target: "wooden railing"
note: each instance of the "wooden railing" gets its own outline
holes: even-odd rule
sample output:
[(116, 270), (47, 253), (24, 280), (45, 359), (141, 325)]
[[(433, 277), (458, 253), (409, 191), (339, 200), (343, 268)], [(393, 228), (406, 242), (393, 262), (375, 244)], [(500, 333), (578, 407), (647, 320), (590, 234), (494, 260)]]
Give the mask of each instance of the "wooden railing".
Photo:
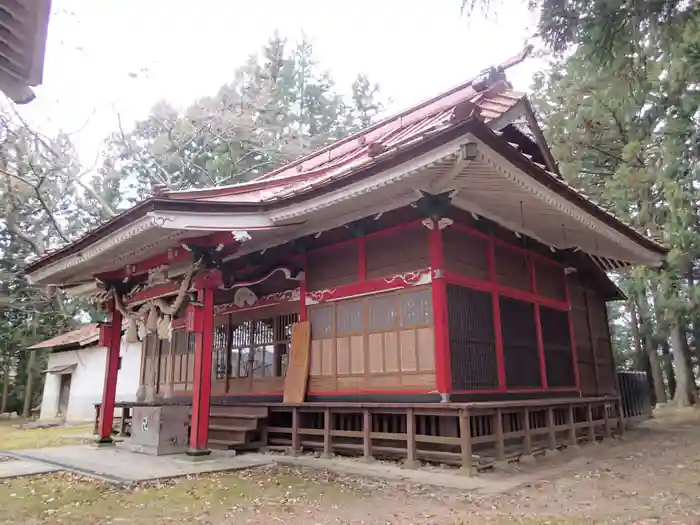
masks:
[(402, 460), (409, 467), (417, 465), (418, 460), (456, 465), (469, 472), (494, 466), (505, 466), (509, 461), (528, 460), (539, 454), (550, 453), (564, 447), (578, 446), (582, 442), (591, 442), (623, 432), (620, 398), (599, 397), (558, 400), (543, 400), (457, 404), (306, 403), (297, 405), (269, 404), (268, 441), (271, 446), (288, 446), (293, 454), (304, 450), (320, 452), (323, 457), (338, 454), (360, 456), (369, 461), (375, 458)]

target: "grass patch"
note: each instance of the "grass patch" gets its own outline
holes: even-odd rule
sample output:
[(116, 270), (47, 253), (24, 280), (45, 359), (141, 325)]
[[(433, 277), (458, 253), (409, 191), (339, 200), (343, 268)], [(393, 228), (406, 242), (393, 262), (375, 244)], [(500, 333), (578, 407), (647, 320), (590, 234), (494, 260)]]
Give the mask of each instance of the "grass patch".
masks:
[(215, 522), (243, 514), (270, 512), (288, 513), (301, 505), (314, 507), (323, 503), (330, 504), (344, 496), (358, 497), (354, 491), (344, 492), (344, 485), (327, 484), (324, 480), (307, 479), (286, 468), (273, 468), (234, 473), (212, 474), (123, 488), (69, 474), (61, 473), (21, 478), (0, 482), (0, 524), (21, 522), (40, 523), (99, 523), (124, 521), (128, 523), (190, 523), (194, 521)]
[(0, 451), (7, 451), (36, 448), (52, 447), (57, 446), (75, 444), (85, 441), (86, 435), (92, 434), (92, 426), (64, 426), (36, 429), (23, 429), (18, 426), (22, 424), (21, 420), (0, 421)]

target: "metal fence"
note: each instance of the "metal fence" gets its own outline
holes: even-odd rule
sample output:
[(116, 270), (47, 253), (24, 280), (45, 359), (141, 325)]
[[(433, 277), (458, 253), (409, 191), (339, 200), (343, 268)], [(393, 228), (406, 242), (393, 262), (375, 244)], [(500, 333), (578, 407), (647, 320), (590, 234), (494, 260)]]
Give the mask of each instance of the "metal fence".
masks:
[(642, 371), (617, 371), (617, 377), (622, 405), (623, 412), (625, 419), (644, 419), (652, 416), (652, 406), (651, 391), (646, 372)]

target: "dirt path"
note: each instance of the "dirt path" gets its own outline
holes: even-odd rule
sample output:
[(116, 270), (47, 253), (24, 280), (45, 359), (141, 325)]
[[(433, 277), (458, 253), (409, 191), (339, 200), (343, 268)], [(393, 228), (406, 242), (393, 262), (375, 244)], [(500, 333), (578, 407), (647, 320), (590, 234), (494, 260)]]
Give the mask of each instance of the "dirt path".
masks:
[(649, 422), (622, 441), (584, 448), (576, 459), (565, 454), (534, 466), (537, 481), (502, 495), (487, 495), (365, 479), (322, 472), (283, 467), (233, 474), (204, 476), (200, 478), (123, 490), (63, 474), (22, 479), (0, 484), (0, 524), (119, 523), (148, 524), (161, 523), (262, 524), (308, 525), (321, 524), (504, 524), (508, 523), (545, 524), (614, 523), (700, 525), (700, 410), (680, 414), (668, 412)]

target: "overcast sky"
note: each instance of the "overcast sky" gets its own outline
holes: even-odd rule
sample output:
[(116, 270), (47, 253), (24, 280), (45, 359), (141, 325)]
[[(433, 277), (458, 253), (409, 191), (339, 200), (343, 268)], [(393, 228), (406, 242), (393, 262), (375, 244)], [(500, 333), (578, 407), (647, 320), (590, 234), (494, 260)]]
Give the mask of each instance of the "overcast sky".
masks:
[[(391, 111), (397, 111), (468, 79), (490, 65), (501, 63), (522, 49), (535, 21), (522, 2), (514, 0), (495, 17), (460, 17), (460, 0), (251, 0), (54, 0), (54, 13), (50, 24), (43, 85), (37, 89), (38, 99), (21, 111), (47, 130), (59, 128), (73, 133), (85, 163), (94, 155), (102, 138), (115, 128), (117, 111), (127, 123), (146, 115), (153, 102), (165, 98), (182, 108), (197, 97), (214, 93), (232, 77), (232, 72), (252, 53), (257, 52), (275, 30), (294, 39), (304, 31), (313, 44), (318, 59), (342, 87), (350, 84), (357, 73), (365, 73), (381, 86), (384, 96), (392, 98)], [(508, 73), (517, 90), (527, 90), (537, 65), (532, 59)]]

